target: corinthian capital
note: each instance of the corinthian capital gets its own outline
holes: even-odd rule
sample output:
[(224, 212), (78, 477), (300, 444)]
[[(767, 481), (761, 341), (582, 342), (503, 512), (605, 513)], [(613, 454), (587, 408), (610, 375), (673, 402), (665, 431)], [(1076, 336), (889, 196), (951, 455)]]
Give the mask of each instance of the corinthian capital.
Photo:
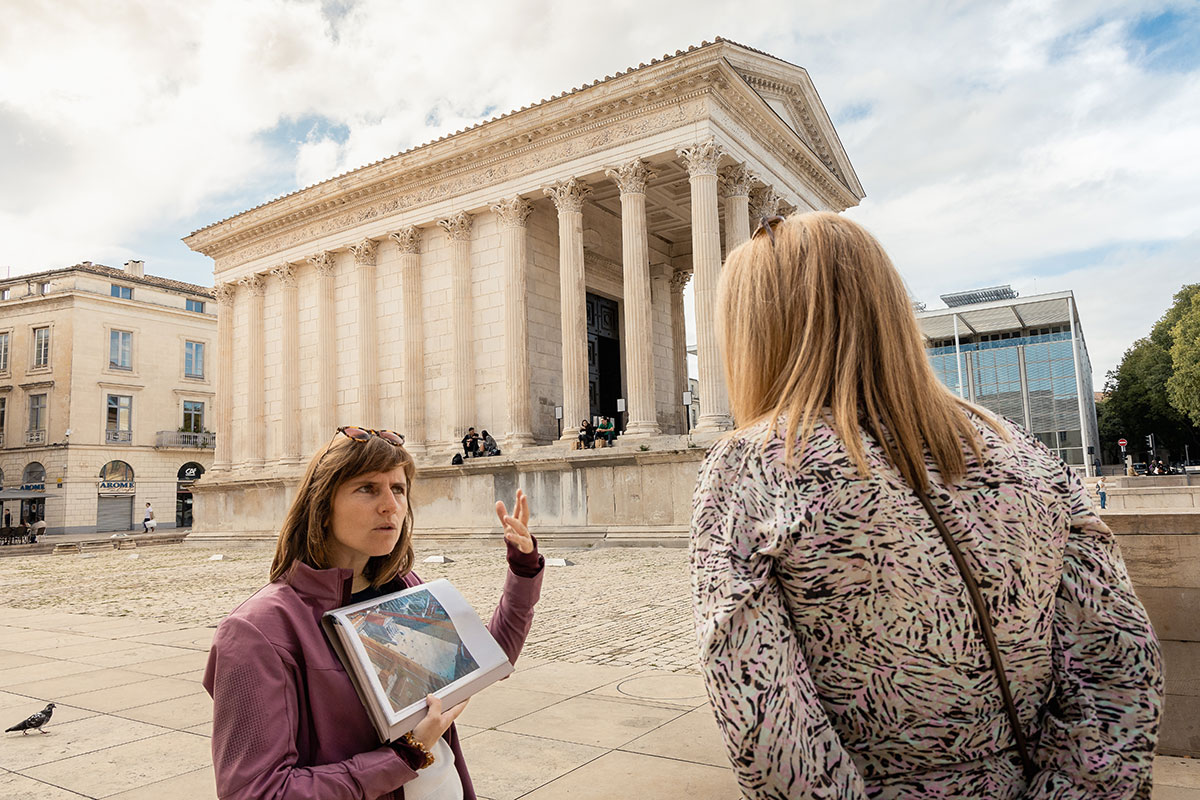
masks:
[(420, 253), (421, 238), (422, 240), (421, 230), (415, 226), (408, 226), (400, 230), (389, 234), (389, 237), (397, 243), (400, 253), (405, 254), (416, 254)]
[(673, 292), (682, 293), (687, 284), (690, 280), (692, 276), (691, 271), (685, 270), (677, 270), (672, 273), (670, 280), (670, 286)]
[(719, 163), (724, 152), (712, 137), (706, 141), (686, 148), (677, 149), (677, 156), (681, 158), (686, 162), (688, 171), (691, 176), (710, 175), (716, 175)]
[(374, 266), (376, 262), (376, 255), (377, 249), (375, 241), (369, 238), (365, 238), (359, 244), (348, 247), (353, 254), (356, 265), (361, 265)]
[(749, 198), (750, 218), (756, 221), (764, 217), (774, 216), (778, 213), (781, 199), (773, 187), (765, 185), (758, 185), (751, 190)]
[(313, 265), (319, 276), (333, 277), (335, 269), (333, 254), (329, 251), (324, 251), (307, 258), (308, 262)]
[(502, 227), (525, 227), (528, 218), (533, 210), (532, 203), (519, 195), (509, 199), (502, 200), (491, 206), (491, 211), (499, 216)]
[(557, 181), (550, 186), (543, 188), (544, 195), (551, 197), (559, 213), (580, 212), (585, 199), (593, 190), (582, 180), (573, 177), (563, 181)]
[(214, 288), (214, 296), (218, 304), (226, 307), (231, 306), (236, 295), (237, 287), (236, 283), (219, 283)]
[(445, 230), (451, 240), (460, 241), (470, 241), (473, 224), (473, 216), (465, 211), (461, 211), (446, 219), (438, 220), (437, 224)]
[(284, 287), (293, 288), (297, 285), (294, 266), (289, 263), (284, 263), (274, 268), (269, 272), (277, 278)]
[(645, 194), (647, 182), (657, 175), (656, 171), (640, 159), (635, 159), (618, 167), (605, 169), (605, 175), (618, 184), (621, 194)]
[(748, 196), (755, 179), (744, 163), (722, 168), (719, 173), (719, 184), (724, 196)]
[(250, 291), (252, 295), (261, 296), (265, 295), (265, 282), (262, 275), (256, 274), (251, 275), (240, 279), (239, 283), (243, 285)]

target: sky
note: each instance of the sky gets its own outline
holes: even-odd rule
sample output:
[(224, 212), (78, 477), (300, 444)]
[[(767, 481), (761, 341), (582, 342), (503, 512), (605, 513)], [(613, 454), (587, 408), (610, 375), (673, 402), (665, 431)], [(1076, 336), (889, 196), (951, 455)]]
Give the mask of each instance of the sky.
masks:
[(1147, 334), (1183, 283), (1200, 281), (1200, 3), (1098, 0), (1067, 2), (800, 1), (757, 7), (706, 0), (575, 3), (525, 0), (439, 4), (393, 0), (113, 0), (0, 0), (0, 268), (13, 275), (90, 261), (116, 266), (136, 257), (153, 274), (211, 286), (213, 263), (179, 241), (189, 232), (274, 198), (598, 78), (721, 35), (808, 69), (868, 196), (848, 214), (878, 235), (916, 298), (937, 309), (946, 292), (1007, 283), (1023, 295), (1071, 289), (1076, 295), (1098, 390), (1132, 341)]

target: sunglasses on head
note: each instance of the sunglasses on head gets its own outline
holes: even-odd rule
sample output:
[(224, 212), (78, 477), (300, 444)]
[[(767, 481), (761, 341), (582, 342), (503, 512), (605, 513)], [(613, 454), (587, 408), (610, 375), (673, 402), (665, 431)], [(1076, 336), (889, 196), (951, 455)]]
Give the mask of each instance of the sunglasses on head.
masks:
[(775, 247), (775, 238), (774, 227), (786, 220), (783, 216), (775, 215), (769, 217), (765, 216), (761, 217), (759, 224), (750, 238), (753, 238), (763, 231), (767, 232), (772, 247)]
[(365, 442), (376, 436), (395, 446), (404, 446), (404, 436), (391, 430), (378, 430), (356, 426), (342, 426), (337, 429), (337, 433), (341, 433), (354, 441)]

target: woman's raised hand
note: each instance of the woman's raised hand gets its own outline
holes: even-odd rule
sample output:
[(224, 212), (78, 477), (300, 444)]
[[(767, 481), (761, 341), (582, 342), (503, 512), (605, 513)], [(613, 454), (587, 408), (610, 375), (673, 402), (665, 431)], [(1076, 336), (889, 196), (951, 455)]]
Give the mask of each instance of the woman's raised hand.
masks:
[(426, 697), (428, 711), (425, 716), (412, 731), (413, 737), (431, 752), (437, 741), (445, 732), (466, 707), (468, 699), (444, 711), (442, 709), (442, 700), (431, 694)]
[(504, 529), (504, 535), (505, 541), (517, 548), (521, 553), (531, 553), (534, 548), (534, 542), (528, 527), (530, 516), (528, 499), (522, 490), (518, 489), (515, 503), (511, 516), (503, 501), (497, 501), (495, 508), (497, 514)]

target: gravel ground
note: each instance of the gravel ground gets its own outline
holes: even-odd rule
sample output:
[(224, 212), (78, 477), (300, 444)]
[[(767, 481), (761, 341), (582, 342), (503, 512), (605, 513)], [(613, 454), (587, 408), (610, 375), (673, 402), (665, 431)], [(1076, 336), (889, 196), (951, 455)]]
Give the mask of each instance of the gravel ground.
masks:
[[(573, 567), (547, 567), (535, 622), (524, 651), (527, 656), (580, 663), (649, 666), (678, 671), (695, 671), (696, 652), (690, 612), (686, 550), (662, 548), (612, 548), (545, 553), (574, 561)], [(267, 546), (227, 550), (224, 561), (208, 561), (214, 551), (192, 546), (161, 546), (139, 550), (135, 560), (129, 551), (97, 552), (94, 557), (74, 555), (44, 555), (0, 559), (0, 605), (142, 619), (185, 625), (215, 625), (233, 608), (265, 583), (273, 550)], [(503, 550), (497, 549), (440, 550), (454, 561), (446, 564), (420, 563), (425, 554), (418, 549), (417, 572), (426, 580), (443, 577), (451, 581), (485, 618), (492, 612), (504, 580)]]

